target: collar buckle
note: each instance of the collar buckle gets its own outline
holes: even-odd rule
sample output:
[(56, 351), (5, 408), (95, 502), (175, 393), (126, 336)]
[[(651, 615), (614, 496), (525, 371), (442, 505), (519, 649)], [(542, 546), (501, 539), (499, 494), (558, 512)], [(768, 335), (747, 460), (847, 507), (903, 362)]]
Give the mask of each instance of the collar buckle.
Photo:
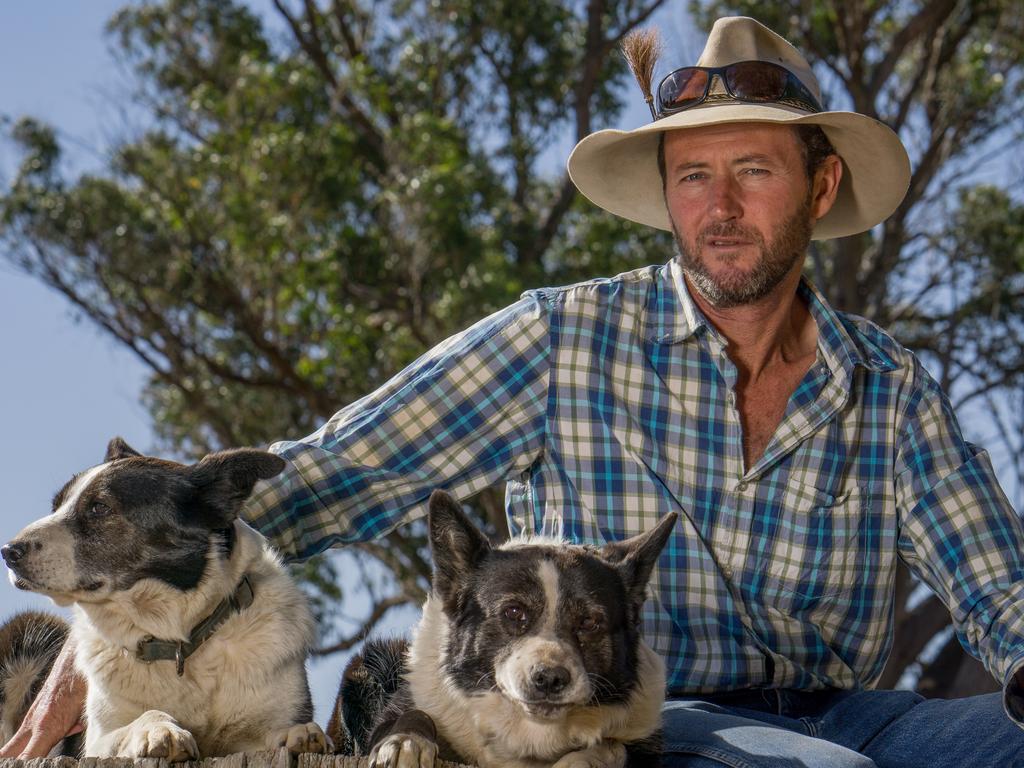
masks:
[(187, 640), (161, 640), (148, 635), (138, 642), (135, 655), (137, 659), (147, 663), (160, 660), (174, 660), (178, 677), (184, 676), (185, 662), (216, 630), (232, 614), (242, 612), (254, 602), (254, 592), (248, 576), (243, 576), (233, 593), (220, 602), (211, 614), (193, 627)]

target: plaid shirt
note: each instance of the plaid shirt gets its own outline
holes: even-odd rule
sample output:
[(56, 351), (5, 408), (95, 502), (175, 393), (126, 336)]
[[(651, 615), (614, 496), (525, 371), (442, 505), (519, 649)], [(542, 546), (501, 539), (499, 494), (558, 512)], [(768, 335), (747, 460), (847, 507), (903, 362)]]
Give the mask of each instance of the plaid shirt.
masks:
[(667, 660), (670, 691), (700, 693), (756, 686), (803, 688), (870, 686), (880, 675), (892, 642), (893, 583), (899, 556), (949, 605), (960, 640), (1002, 682), (1024, 661), (1024, 533), (983, 451), (964, 441), (947, 399), (916, 358), (870, 322), (838, 313), (806, 282), (798, 289), (818, 327), (817, 359), (789, 400), (785, 415), (760, 460), (745, 469), (740, 419), (735, 406), (736, 368), (726, 355), (726, 342), (698, 311), (675, 263), (563, 288), (537, 290), (430, 351), (376, 392), (346, 407), (308, 439), (273, 446), (291, 465), (281, 476), (259, 486), (245, 515), (289, 557), (304, 558), (334, 545), (372, 538), (423, 514), (430, 491), (442, 486), (462, 498), (504, 479), (510, 530), (546, 533), (597, 544), (641, 533), (669, 510), (681, 516), (654, 576), (645, 618), (645, 636)]

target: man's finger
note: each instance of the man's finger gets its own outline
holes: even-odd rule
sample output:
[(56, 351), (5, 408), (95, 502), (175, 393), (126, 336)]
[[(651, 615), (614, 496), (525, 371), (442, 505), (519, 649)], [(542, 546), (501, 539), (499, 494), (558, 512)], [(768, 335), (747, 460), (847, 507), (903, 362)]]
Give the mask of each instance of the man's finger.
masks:
[[(46, 730), (23, 729), (18, 731), (0, 750), (0, 759), (7, 758), (29, 759), (39, 757), (46, 757), (50, 751), (63, 737), (57, 736)], [(80, 732), (84, 729), (81, 723), (77, 723), (66, 735), (70, 735)]]
[(24, 746), (29, 739), (31, 733), (19, 730), (0, 748), (0, 758), (4, 758), (19, 757)]
[(64, 736), (57, 736), (48, 730), (41, 730), (32, 731), (31, 737), (19, 757), (23, 759), (27, 759), (41, 757), (46, 757), (53, 748)]

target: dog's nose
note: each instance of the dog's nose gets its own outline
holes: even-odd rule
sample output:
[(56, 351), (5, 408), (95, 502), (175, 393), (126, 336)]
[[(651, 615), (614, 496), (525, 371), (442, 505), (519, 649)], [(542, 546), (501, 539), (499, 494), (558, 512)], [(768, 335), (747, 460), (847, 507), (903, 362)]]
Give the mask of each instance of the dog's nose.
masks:
[(537, 665), (531, 672), (531, 682), (538, 691), (545, 694), (557, 694), (567, 687), (571, 678), (569, 671), (564, 666), (555, 666)]
[(23, 543), (19, 542), (12, 542), (0, 548), (0, 553), (7, 565), (12, 566), (16, 563), (23, 557), (27, 550), (27, 546)]

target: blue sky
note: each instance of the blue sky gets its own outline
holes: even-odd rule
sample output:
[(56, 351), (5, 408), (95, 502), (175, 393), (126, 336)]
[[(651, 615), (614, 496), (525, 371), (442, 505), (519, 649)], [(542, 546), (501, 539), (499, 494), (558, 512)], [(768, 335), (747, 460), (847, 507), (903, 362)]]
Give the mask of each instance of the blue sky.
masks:
[[(74, 473), (102, 459), (106, 441), (116, 433), (144, 448), (152, 442), (149, 421), (138, 400), (144, 373), (138, 363), (85, 322), (76, 322), (66, 303), (44, 287), (0, 264), (0, 348), (6, 373), (0, 380), (0, 419), (7, 437), (0, 444), (0, 459), (9, 508), (0, 521), (0, 536), (5, 542), (25, 524), (48, 512), (52, 494)], [(5, 5), (0, 34), (0, 110), (0, 114), (14, 117), (31, 114), (62, 128), (62, 136), (71, 140), (76, 167), (95, 164), (96, 156), (77, 147), (104, 147), (101, 91), (115, 66), (106, 53), (101, 31), (104, 21), (119, 4), (113, 0), (91, 0), (87, 3), (51, 0), (23, 0)], [(50, 605), (45, 601), (0, 587), (0, 615), (26, 605)], [(9, 181), (17, 157), (11, 145), (0, 143), (0, 181)]]

